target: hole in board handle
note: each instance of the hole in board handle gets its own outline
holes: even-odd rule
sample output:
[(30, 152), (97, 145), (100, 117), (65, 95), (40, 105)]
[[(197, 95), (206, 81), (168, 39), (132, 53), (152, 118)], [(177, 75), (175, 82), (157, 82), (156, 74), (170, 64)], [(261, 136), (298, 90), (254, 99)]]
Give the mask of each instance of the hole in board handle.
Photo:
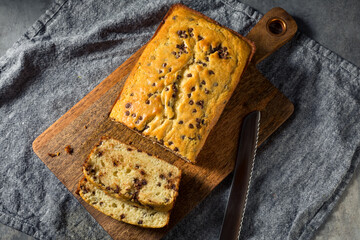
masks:
[(273, 19), (269, 19), (267, 23), (267, 29), (269, 33), (276, 36), (280, 36), (284, 34), (286, 32), (287, 26), (284, 20), (283, 20), (279, 18), (271, 18)]

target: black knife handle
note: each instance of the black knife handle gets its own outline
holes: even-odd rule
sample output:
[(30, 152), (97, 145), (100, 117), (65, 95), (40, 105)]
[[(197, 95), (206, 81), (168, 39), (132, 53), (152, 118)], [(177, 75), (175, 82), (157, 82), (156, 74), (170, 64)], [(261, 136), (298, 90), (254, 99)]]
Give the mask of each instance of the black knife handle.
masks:
[(260, 116), (260, 111), (256, 111), (249, 114), (244, 118), (240, 134), (239, 146), (230, 193), (228, 202), (223, 222), (220, 236), (220, 240), (233, 240), (238, 239), (240, 234), (243, 216), (245, 211), (247, 198), (251, 177), (254, 159), (257, 145), (258, 131)]

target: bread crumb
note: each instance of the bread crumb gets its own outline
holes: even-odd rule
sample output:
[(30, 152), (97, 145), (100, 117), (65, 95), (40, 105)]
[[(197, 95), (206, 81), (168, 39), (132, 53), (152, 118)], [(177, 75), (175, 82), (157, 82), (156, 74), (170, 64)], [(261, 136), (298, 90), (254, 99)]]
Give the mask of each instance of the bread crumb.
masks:
[(49, 156), (53, 158), (57, 156), (60, 156), (60, 152), (56, 152), (58, 153), (48, 153)]
[(70, 145), (69, 145), (65, 147), (65, 151), (69, 154), (72, 155), (73, 151), (73, 147), (72, 149)]

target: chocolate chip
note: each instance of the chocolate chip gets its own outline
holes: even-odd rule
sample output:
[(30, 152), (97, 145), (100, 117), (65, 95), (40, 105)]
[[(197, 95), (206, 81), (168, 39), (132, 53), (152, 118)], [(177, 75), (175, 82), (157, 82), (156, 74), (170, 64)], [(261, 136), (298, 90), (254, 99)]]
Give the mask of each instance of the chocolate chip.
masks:
[(134, 96), (134, 93), (131, 93), (130, 96)]
[(101, 157), (103, 154), (103, 152), (102, 151), (98, 151), (96, 155), (97, 157)]
[(171, 72), (172, 70), (172, 68), (169, 68), (168, 71)]
[(139, 121), (143, 120), (143, 117), (142, 116), (139, 116), (138, 120), (141, 120)]
[(125, 108), (130, 108), (131, 107), (131, 103), (126, 103)]
[(134, 113), (130, 115), (133, 117), (136, 117), (136, 113)]
[(149, 99), (153, 94), (151, 93), (149, 93), (148, 95)]
[(127, 147), (127, 151), (132, 151), (134, 149), (128, 148)]
[(176, 94), (172, 94), (172, 98), (175, 98), (176, 96)]
[(177, 75), (177, 80), (180, 80), (181, 79), (181, 75)]
[(188, 76), (186, 77), (192, 77), (192, 74), (190, 73), (186, 75)]
[(201, 127), (200, 123), (197, 123), (196, 126), (199, 130)]
[(193, 124), (190, 123), (189, 126), (189, 128), (193, 129), (194, 128)]
[(176, 55), (176, 52), (174, 51), (171, 53), (174, 55)]
[(144, 221), (140, 220), (139, 219), (138, 224), (143, 224), (143, 222)]
[(113, 164), (114, 166), (118, 166), (119, 165), (119, 161), (117, 160), (113, 160)]
[(145, 171), (141, 170), (140, 173), (141, 175), (145, 175)]
[(150, 101), (148, 100), (145, 101), (146, 104), (150, 104)]
[(198, 35), (198, 41), (200, 41), (204, 39), (202, 36)]
[(171, 142), (170, 140), (168, 143), (169, 146), (173, 144), (172, 140)]
[(116, 184), (116, 188), (114, 190), (115, 193), (119, 193), (120, 191), (119, 185), (118, 187)]
[(103, 202), (101, 201), (99, 203), (101, 207), (103, 204)]
[(211, 75), (216, 74), (211, 70), (210, 70), (207, 72)]
[(195, 91), (195, 87), (193, 87), (192, 86), (191, 91)]
[(191, 97), (191, 93), (187, 94), (188, 98), (189, 98)]
[(159, 143), (163, 145), (164, 144), (164, 140), (162, 138), (161, 140), (160, 138)]
[(186, 52), (186, 48), (187, 48), (184, 43), (180, 44), (181, 45), (177, 44), (176, 47), (177, 48), (185, 52)]
[(189, 28), (188, 31), (190, 36), (193, 37), (195, 35), (192, 33), (193, 29), (194, 28)]
[(205, 63), (203, 63), (203, 67), (207, 67), (207, 64)]
[(152, 154), (148, 153), (147, 154), (148, 156), (152, 156)]
[(188, 36), (185, 31), (180, 30), (178, 31), (177, 32), (178, 36), (181, 38), (187, 38)]
[(135, 169), (139, 169), (140, 166), (137, 164), (135, 165)]
[(162, 67), (166, 67), (167, 65), (167, 63), (163, 63)]
[(125, 214), (121, 214), (120, 217), (120, 219), (124, 219), (125, 218)]
[(110, 191), (110, 187), (106, 187), (106, 190), (109, 191)]
[(160, 187), (161, 185), (160, 181), (159, 183), (158, 181), (157, 186)]
[(205, 88), (205, 94), (209, 94), (211, 92), (209, 90)]
[(205, 124), (205, 120), (203, 118), (201, 122), (204, 126)]
[(182, 124), (183, 124), (183, 121), (181, 120), (177, 123)]
[(168, 175), (170, 177), (172, 177), (172, 172), (169, 172)]
[(167, 87), (166, 86), (165, 91), (169, 91), (169, 88)]
[(218, 87), (218, 83), (216, 82), (212, 85), (216, 87), (217, 85)]
[(160, 68), (159, 73), (161, 74), (163, 72)]
[(193, 109), (192, 112), (195, 113), (198, 111), (195, 109)]
[(182, 135), (181, 138), (183, 141), (185, 139), (185, 135)]
[(164, 199), (166, 203), (167, 202), (170, 200), (167, 198)]
[(152, 83), (152, 86), (156, 86), (156, 83)]
[[(147, 182), (144, 178), (141, 182), (141, 185), (147, 185)], [(146, 173), (144, 172), (145, 173), (141, 175), (143, 175)]]
[(205, 80), (202, 80), (201, 83), (202, 85), (206, 85), (206, 84)]
[(175, 190), (176, 189), (176, 185), (174, 184), (172, 184), (171, 187), (171, 189)]
[(200, 123), (201, 121), (201, 119), (200, 118), (196, 118), (196, 122)]
[(202, 109), (203, 107), (204, 101), (202, 100), (198, 101), (197, 100), (196, 105), (197, 105), (201, 107)]
[(158, 176), (162, 179), (166, 178), (165, 177), (163, 174), (161, 174)]
[(179, 150), (176, 146), (174, 149), (175, 152), (179, 151)]
[(190, 105), (193, 105), (194, 103), (193, 99), (192, 101), (191, 99), (189, 102)]

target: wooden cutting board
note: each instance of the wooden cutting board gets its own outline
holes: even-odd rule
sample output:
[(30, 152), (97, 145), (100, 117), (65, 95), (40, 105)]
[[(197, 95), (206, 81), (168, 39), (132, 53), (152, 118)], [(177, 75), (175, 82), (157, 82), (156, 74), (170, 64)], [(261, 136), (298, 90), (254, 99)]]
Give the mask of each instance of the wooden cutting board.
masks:
[[(274, 8), (268, 12), (250, 32), (247, 37), (256, 43), (257, 50), (253, 60), (249, 66), (217, 124), (210, 134), (203, 149), (198, 157), (197, 166), (185, 162), (166, 150), (126, 128), (109, 120), (108, 115), (112, 106), (133, 66), (145, 47), (140, 49), (73, 107), (37, 138), (33, 143), (33, 148), (36, 154), (91, 214), (110, 235), (114, 239), (158, 239), (162, 237), (213, 190), (233, 169), (236, 155), (239, 130), (244, 116), (255, 110), (261, 110), (261, 119), (259, 141), (259, 145), (274, 132), (293, 112), (293, 104), (263, 76), (256, 69), (255, 64), (262, 60), (292, 38), (297, 30), (296, 22), (282, 8)], [(178, 199), (172, 212), (169, 225), (162, 229), (146, 229), (119, 222), (99, 212), (87, 204), (75, 193), (78, 183), (82, 176), (82, 164), (93, 146), (103, 135), (112, 136), (143, 150), (156, 155), (181, 168), (183, 172)], [(69, 144), (74, 150), (73, 154), (68, 154), (64, 149)], [(48, 153), (59, 153), (59, 156), (51, 157)]]

